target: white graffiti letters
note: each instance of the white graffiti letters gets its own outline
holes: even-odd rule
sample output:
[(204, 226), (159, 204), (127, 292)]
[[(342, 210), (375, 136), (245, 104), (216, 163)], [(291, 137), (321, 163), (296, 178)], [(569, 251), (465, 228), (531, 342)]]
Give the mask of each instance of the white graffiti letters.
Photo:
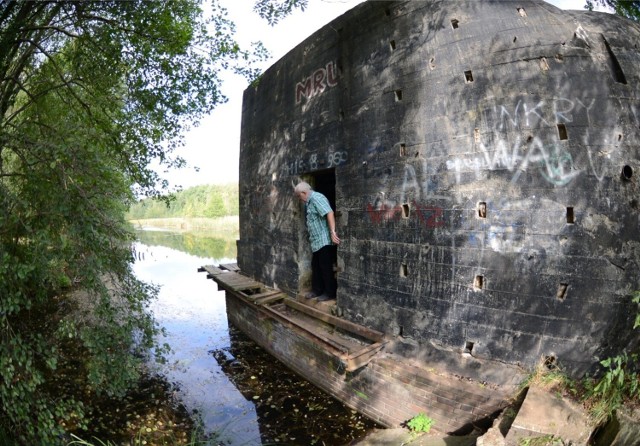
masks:
[[(498, 114), (494, 107), (494, 111), (498, 116), (498, 121), (495, 129), (498, 131), (504, 131), (510, 129), (532, 128), (541, 125), (548, 126), (560, 123), (570, 123), (574, 121), (573, 113), (585, 113), (586, 121), (588, 125), (590, 122), (589, 110), (594, 106), (595, 99), (593, 99), (587, 104), (577, 98), (572, 100), (567, 98), (555, 98), (549, 103), (541, 101), (535, 104), (529, 104), (520, 100), (516, 104), (513, 110), (501, 104)], [(485, 109), (485, 114), (491, 111)]]

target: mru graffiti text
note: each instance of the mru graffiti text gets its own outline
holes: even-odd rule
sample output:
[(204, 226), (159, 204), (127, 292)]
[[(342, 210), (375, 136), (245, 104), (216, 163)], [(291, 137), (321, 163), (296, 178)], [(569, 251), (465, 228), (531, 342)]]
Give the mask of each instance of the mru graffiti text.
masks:
[(311, 75), (302, 81), (297, 83), (295, 87), (295, 92), (296, 104), (300, 104), (303, 98), (309, 99), (323, 92), (328, 88), (336, 86), (338, 83), (338, 76), (337, 67), (334, 62), (329, 62), (326, 66), (318, 69)]

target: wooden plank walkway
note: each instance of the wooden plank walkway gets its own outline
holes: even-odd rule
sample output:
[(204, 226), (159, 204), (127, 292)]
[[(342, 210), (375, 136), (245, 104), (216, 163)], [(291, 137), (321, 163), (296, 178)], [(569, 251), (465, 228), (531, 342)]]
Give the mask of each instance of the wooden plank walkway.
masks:
[[(353, 371), (364, 366), (382, 349), (386, 342), (382, 333), (367, 328), (329, 314), (292, 299), (280, 291), (271, 288), (242, 274), (236, 264), (222, 264), (218, 266), (206, 265), (198, 268), (198, 272), (207, 272), (207, 278), (214, 280), (220, 290), (231, 291), (245, 299), (263, 308), (269, 315), (301, 330), (309, 335), (318, 342), (325, 345), (325, 349), (340, 359), (347, 371)], [(358, 341), (337, 335), (336, 328), (357, 337)]]

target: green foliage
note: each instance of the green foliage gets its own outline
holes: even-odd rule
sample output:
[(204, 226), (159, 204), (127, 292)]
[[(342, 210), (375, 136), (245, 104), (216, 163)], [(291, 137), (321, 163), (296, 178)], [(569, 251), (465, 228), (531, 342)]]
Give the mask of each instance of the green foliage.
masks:
[[(182, 144), (182, 133), (225, 99), (220, 89), (220, 71), (231, 68), (250, 76), (257, 74), (246, 64), (254, 57), (240, 48), (233, 38), (233, 26), (215, 0), (208, 18), (197, 0), (150, 2), (135, 0), (90, 2), (0, 2), (0, 71), (3, 81), (0, 90), (0, 415), (0, 431), (13, 433), (20, 444), (58, 445), (67, 431), (85, 428), (88, 410), (81, 402), (60, 393), (60, 387), (54, 384), (69, 350), (81, 351), (89, 358), (81, 368), (87, 393), (120, 396), (136, 381), (145, 350), (152, 346), (159, 327), (146, 310), (155, 290), (136, 280), (130, 268), (132, 235), (124, 213), (136, 195), (155, 196), (162, 194), (163, 183), (151, 166), (152, 161), (164, 168), (185, 164), (172, 151)], [(221, 202), (212, 200), (206, 210), (210, 215), (221, 212)], [(70, 289), (82, 291), (69, 297)]]
[[(636, 352), (630, 353), (624, 352), (601, 361), (600, 364), (606, 369), (599, 381), (586, 380), (587, 394), (591, 415), (596, 424), (602, 424), (608, 420), (614, 412), (627, 400), (640, 402), (640, 374), (638, 368), (640, 361), (640, 354)], [(635, 291), (631, 297), (633, 302), (639, 305), (636, 315), (633, 328), (637, 329), (640, 325), (640, 291)]]
[(425, 413), (420, 413), (407, 422), (407, 425), (412, 432), (417, 433), (428, 433), (433, 425), (434, 420), (428, 417)]
[(635, 291), (632, 297), (632, 301), (638, 305), (639, 307), (638, 312), (637, 312), (634, 324), (634, 329), (640, 327), (640, 291)]
[(593, 10), (597, 4), (609, 8), (619, 15), (636, 21), (640, 21), (640, 1), (636, 0), (586, 0), (585, 9)]
[(127, 215), (129, 220), (139, 219), (182, 217), (196, 217), (215, 218), (225, 216), (237, 216), (239, 212), (239, 200), (237, 183), (227, 185), (205, 185), (197, 186), (175, 193), (168, 205), (160, 199), (149, 198), (142, 200), (132, 205)]
[(529, 437), (521, 438), (518, 442), (518, 446), (564, 446), (565, 443), (562, 439), (550, 434), (541, 436), (533, 437)]
[(254, 7), (254, 11), (258, 13), (262, 18), (267, 20), (270, 25), (274, 25), (282, 19), (292, 13), (296, 9), (300, 9), (304, 11), (308, 5), (308, 0), (256, 0)]

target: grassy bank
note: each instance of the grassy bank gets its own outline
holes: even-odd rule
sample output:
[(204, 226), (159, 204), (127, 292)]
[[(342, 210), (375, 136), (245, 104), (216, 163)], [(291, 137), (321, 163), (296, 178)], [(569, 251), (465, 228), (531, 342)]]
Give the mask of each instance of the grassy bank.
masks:
[(151, 227), (175, 230), (194, 231), (212, 231), (231, 234), (236, 238), (239, 236), (239, 216), (224, 216), (226, 217), (208, 218), (162, 218), (144, 219), (130, 220), (130, 223), (136, 228)]

